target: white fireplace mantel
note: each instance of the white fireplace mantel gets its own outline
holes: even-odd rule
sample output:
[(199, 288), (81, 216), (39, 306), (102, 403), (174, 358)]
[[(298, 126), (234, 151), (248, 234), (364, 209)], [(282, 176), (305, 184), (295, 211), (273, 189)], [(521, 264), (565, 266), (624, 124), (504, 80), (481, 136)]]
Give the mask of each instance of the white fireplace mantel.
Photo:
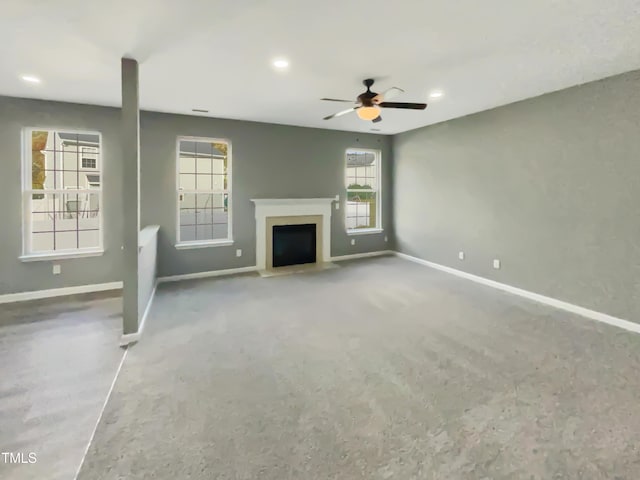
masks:
[(255, 205), (256, 233), (256, 265), (259, 270), (264, 270), (266, 266), (266, 217), (304, 216), (321, 215), (323, 224), (322, 233), (322, 262), (329, 262), (331, 257), (330, 253), (331, 227), (331, 205), (337, 199), (333, 198), (267, 198), (263, 199), (250, 199)]

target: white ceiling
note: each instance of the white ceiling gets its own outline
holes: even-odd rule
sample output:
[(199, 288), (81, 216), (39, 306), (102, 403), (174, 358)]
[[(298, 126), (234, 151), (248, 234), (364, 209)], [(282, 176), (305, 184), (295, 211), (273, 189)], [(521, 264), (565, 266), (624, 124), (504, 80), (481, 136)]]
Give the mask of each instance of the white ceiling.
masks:
[[(126, 55), (140, 60), (142, 109), (191, 114), (191, 108), (208, 109), (210, 116), (364, 132), (379, 127), (380, 133), (393, 134), (623, 72), (640, 68), (640, 0), (394, 0), (316, 0), (111, 0), (104, 2), (81, 0), (2, 0), (0, 24), (0, 94), (114, 106), (120, 105), (120, 58)], [(365, 89), (360, 82), (367, 77), (378, 78), (374, 92), (396, 85), (406, 91), (394, 101), (429, 102), (427, 111), (384, 110), (383, 121), (375, 125), (352, 114), (325, 122), (322, 117), (346, 108), (344, 104), (319, 101), (321, 97), (354, 98)], [(292, 63), (286, 72), (275, 71), (270, 62), (281, 55)], [(26, 84), (19, 76), (30, 73), (43, 79), (40, 85)], [(445, 96), (436, 101), (426, 100), (433, 89), (444, 90)]]

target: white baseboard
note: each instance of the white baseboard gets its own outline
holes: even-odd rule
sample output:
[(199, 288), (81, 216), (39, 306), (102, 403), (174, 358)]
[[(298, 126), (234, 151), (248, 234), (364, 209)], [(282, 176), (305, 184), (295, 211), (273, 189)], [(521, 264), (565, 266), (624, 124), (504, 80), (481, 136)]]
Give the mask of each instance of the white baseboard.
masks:
[(394, 252), (398, 257), (454, 275), (513, 294), (569, 312), (594, 320), (631, 331), (636, 333), (640, 333), (640, 324), (632, 322), (563, 301), (525, 290), (495, 281), (452, 268), (398, 252)]
[(344, 255), (339, 256), (331, 257), (331, 261), (333, 262), (349, 260), (363, 258), (374, 257), (393, 254), (396, 253), (388, 249), (383, 251), (378, 251), (361, 253)]
[(122, 347), (135, 343), (139, 341), (142, 335), (145, 323), (151, 307), (157, 289), (158, 281), (156, 280), (154, 287), (146, 305), (145, 310), (142, 316), (137, 332), (129, 334), (124, 334), (121, 336), (120, 345)]
[(84, 285), (52, 289), (16, 293), (0, 295), (0, 304), (25, 301), (78, 294), (115, 290), (122, 289), (123, 283), (120, 281), (100, 284)]
[(231, 269), (200, 272), (189, 274), (177, 275), (161, 277), (158, 278), (158, 283), (163, 283), (180, 281), (185, 280), (206, 278), (238, 274), (243, 273), (254, 272), (258, 271), (256, 266), (251, 266), (249, 267), (244, 267)]

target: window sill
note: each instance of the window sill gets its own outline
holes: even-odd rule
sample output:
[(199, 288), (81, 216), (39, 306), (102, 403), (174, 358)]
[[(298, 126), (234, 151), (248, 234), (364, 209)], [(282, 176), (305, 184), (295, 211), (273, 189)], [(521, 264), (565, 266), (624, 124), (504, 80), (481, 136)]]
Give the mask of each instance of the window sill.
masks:
[(90, 257), (100, 256), (104, 254), (104, 249), (96, 249), (92, 250), (77, 251), (65, 253), (30, 254), (23, 255), (19, 257), (19, 260), (23, 262), (48, 261)]
[(220, 240), (216, 241), (199, 242), (181, 243), (175, 244), (175, 248), (179, 250), (195, 249), (213, 247), (225, 246), (229, 246), (234, 244), (234, 240)]
[(384, 230), (381, 228), (371, 228), (367, 229), (363, 229), (347, 230), (347, 235), (351, 236), (352, 235), (359, 235), (374, 234), (378, 234), (383, 232)]

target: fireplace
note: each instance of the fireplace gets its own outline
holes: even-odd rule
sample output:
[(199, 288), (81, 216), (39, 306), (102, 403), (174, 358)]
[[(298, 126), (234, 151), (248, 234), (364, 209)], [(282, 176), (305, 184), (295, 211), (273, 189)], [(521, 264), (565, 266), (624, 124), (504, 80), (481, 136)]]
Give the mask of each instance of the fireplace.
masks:
[(256, 266), (261, 275), (276, 271), (287, 271), (289, 266), (300, 264), (310, 268), (314, 265), (321, 267), (330, 263), (331, 204), (337, 199), (331, 198), (292, 198), (290, 199), (251, 199), (255, 204), (256, 232)]
[(280, 225), (274, 225), (272, 228), (272, 267), (278, 267), (314, 263), (316, 262), (316, 223), (308, 223), (306, 224)]

